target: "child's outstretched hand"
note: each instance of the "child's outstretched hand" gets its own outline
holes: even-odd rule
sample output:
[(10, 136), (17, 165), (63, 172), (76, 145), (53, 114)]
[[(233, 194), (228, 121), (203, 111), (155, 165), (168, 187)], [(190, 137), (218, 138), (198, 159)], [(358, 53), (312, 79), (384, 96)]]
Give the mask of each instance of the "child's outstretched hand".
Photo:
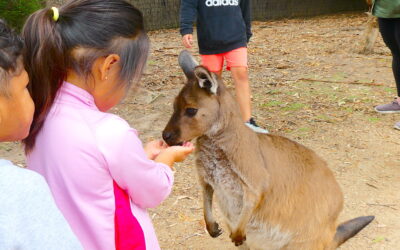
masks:
[(187, 142), (180, 146), (174, 146), (168, 147), (161, 151), (161, 153), (156, 157), (155, 161), (164, 163), (172, 167), (175, 161), (176, 162), (180, 162), (184, 160), (188, 155), (194, 151), (194, 146), (191, 142)]
[(168, 146), (163, 140), (154, 140), (149, 142), (145, 145), (144, 149), (149, 159), (154, 160), (161, 152), (163, 150), (169, 147)]
[(172, 146), (164, 150), (170, 153), (175, 157), (174, 161), (177, 162), (181, 162), (186, 159), (186, 158), (189, 154), (193, 152), (194, 148), (194, 145), (190, 142), (186, 142), (181, 146)]

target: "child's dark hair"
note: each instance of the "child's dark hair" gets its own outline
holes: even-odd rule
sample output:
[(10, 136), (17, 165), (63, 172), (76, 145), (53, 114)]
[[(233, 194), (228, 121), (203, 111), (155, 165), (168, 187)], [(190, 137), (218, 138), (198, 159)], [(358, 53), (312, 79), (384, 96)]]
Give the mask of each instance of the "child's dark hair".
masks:
[(8, 85), (10, 77), (14, 74), (18, 74), (22, 65), (22, 61), (19, 59), (22, 59), (23, 46), (23, 42), (21, 37), (11, 29), (8, 26), (4, 21), (0, 19), (0, 95), (8, 96)]
[(29, 16), (23, 29), (23, 36), (25, 40), (26, 50), (24, 54), (25, 67), (30, 78), (29, 89), (35, 104), (35, 112), (29, 136), (24, 141), (27, 153), (34, 147), (36, 137), (42, 128), (44, 121), (53, 103), (57, 93), (67, 75), (68, 70), (72, 70), (85, 77), (90, 77), (92, 66), (97, 58), (116, 53), (121, 57), (120, 64), (121, 69), (120, 76), (121, 84), (127, 87), (133, 82), (137, 82), (142, 74), (149, 50), (149, 40), (144, 28), (142, 15), (140, 11), (124, 0), (72, 0), (59, 8), (59, 19), (54, 21), (54, 11), (50, 8), (42, 9)]

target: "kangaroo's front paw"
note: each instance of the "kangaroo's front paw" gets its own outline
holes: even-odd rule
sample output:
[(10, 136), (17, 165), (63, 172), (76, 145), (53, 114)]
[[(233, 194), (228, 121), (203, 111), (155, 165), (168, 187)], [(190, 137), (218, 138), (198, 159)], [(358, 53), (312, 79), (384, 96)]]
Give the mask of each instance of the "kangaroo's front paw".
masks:
[(235, 245), (235, 246), (239, 246), (243, 244), (243, 243), (246, 239), (246, 235), (242, 234), (244, 233), (238, 232), (234, 232), (236, 233), (231, 233), (230, 237), (232, 241)]
[(206, 226), (207, 230), (211, 237), (215, 238), (222, 234), (222, 230), (219, 226), (218, 223), (214, 222), (210, 224), (207, 224)]

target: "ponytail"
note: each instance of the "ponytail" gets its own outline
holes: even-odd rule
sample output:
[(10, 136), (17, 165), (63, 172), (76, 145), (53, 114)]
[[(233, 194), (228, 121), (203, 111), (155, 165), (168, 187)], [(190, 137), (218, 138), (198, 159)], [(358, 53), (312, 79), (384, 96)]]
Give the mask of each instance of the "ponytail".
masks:
[(66, 76), (66, 72), (63, 43), (57, 26), (57, 22), (53, 20), (53, 10), (49, 8), (45, 8), (38, 11), (31, 15), (27, 20), (22, 32), (25, 41), (24, 65), (30, 79), (29, 90), (35, 105), (34, 121), (31, 127), (30, 134), (24, 141), (26, 151), (32, 149), (35, 143), (35, 139), (42, 127), (45, 119), (55, 99), (57, 92)]
[[(74, 0), (67, 3), (58, 9), (48, 8), (37, 11), (28, 18), (22, 32), (25, 40), (26, 48), (24, 55), (25, 67), (30, 79), (29, 89), (35, 104), (35, 111), (30, 133), (24, 141), (26, 153), (34, 148), (36, 138), (42, 128), (46, 118), (59, 90), (67, 76), (67, 72), (71, 70), (82, 76), (90, 76), (93, 64), (97, 58), (115, 53), (121, 57), (120, 64), (120, 82), (128, 87), (133, 83), (137, 83), (142, 74), (149, 50), (149, 41), (143, 25), (143, 17), (140, 11), (124, 0)], [(79, 53), (72, 53), (79, 48)]]

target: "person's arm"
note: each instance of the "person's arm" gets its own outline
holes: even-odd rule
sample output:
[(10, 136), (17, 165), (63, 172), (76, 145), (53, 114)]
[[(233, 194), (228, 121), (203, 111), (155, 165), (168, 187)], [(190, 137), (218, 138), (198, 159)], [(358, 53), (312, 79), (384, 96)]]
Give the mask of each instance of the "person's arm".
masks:
[(103, 153), (112, 177), (119, 187), (128, 193), (133, 203), (142, 208), (152, 208), (158, 206), (163, 200), (167, 198), (171, 191), (174, 179), (173, 172), (167, 164), (171, 161), (163, 162), (156, 162), (149, 159), (143, 148), (142, 143), (132, 128), (122, 133), (120, 132), (107, 142), (107, 145), (103, 146)]
[(182, 36), (193, 33), (193, 23), (195, 19), (197, 14), (197, 10), (198, 0), (181, 0), (180, 13), (180, 33)]
[(240, 3), (240, 7), (242, 11), (242, 15), (246, 25), (246, 29), (247, 41), (248, 43), (252, 35), (251, 26), (251, 7), (250, 0), (241, 0)]

